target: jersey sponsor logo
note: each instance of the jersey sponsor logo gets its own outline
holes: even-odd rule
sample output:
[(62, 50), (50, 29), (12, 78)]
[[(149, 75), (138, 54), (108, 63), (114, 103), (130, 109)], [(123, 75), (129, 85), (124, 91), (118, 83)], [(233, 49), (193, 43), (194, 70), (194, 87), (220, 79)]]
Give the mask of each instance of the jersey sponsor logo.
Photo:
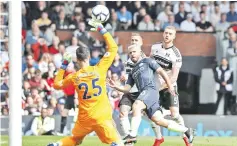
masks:
[(163, 57), (158, 55), (155, 55), (153, 56), (154, 58), (157, 62), (163, 69), (170, 70), (172, 69), (172, 61), (169, 60)]

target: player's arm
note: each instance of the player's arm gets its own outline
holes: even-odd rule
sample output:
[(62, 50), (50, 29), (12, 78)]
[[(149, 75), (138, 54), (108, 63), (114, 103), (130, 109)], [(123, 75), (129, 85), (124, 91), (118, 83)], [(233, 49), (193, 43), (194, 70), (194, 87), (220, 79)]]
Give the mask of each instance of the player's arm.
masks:
[(71, 61), (71, 55), (67, 53), (65, 53), (63, 57), (63, 61), (61, 67), (58, 72), (54, 80), (54, 82), (53, 87), (58, 90), (62, 89), (72, 83), (72, 74), (68, 75), (65, 79), (64, 77), (65, 71), (68, 65)]
[(149, 64), (150, 68), (158, 74), (161, 75), (161, 76), (165, 81), (168, 87), (170, 93), (174, 95), (175, 95), (174, 88), (172, 85), (168, 75), (167, 74), (162, 68), (155, 60), (151, 59), (150, 58)]
[(131, 89), (134, 84), (134, 81), (131, 75), (132, 74), (130, 74), (126, 83), (125, 86), (121, 86), (116, 84), (115, 82), (110, 79), (107, 81), (110, 87), (111, 87), (119, 91), (124, 93), (128, 93)]
[(172, 84), (176, 82), (178, 78), (179, 72), (182, 65), (182, 58), (180, 54), (180, 58), (179, 56), (173, 64), (172, 69), (172, 76), (170, 78)]
[(115, 41), (109, 32), (107, 32), (107, 31), (102, 24), (97, 22), (93, 20), (91, 20), (87, 23), (93, 27), (95, 27), (90, 30), (96, 30), (102, 34), (104, 39), (107, 46), (107, 49), (105, 54), (102, 58), (97, 65), (99, 68), (105, 70), (106, 72), (111, 65), (117, 53), (118, 49), (118, 47)]

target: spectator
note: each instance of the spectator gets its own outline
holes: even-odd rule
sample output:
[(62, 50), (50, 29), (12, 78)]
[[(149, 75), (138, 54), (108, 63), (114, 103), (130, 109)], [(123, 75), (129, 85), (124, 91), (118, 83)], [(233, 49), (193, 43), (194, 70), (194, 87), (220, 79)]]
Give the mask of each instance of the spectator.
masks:
[(176, 14), (180, 11), (179, 10), (180, 4), (184, 6), (184, 11), (187, 12), (191, 12), (191, 7), (189, 3), (184, 1), (180, 1), (176, 3), (173, 8), (173, 13)]
[(159, 13), (157, 17), (157, 20), (159, 20), (161, 24), (162, 27), (165, 22), (168, 22), (168, 15), (172, 13), (171, 10), (171, 5), (166, 5), (165, 8), (165, 10)]
[(2, 114), (0, 115), (4, 116), (8, 116), (9, 115), (9, 111), (7, 107), (5, 106), (3, 106), (1, 110), (1, 112)]
[(56, 28), (59, 29), (68, 29), (69, 27), (69, 21), (65, 15), (64, 9), (63, 11), (62, 9), (59, 13), (59, 16), (55, 23), (56, 23)]
[(146, 11), (147, 10), (143, 7), (142, 7), (137, 11), (139, 12), (135, 12), (133, 16), (133, 23), (135, 28), (137, 28), (139, 21), (140, 23), (147, 14)]
[(148, 15), (149, 14), (151, 17), (151, 19), (155, 20), (156, 18), (156, 7), (155, 3), (157, 2), (151, 1), (146, 1), (145, 4), (146, 2), (146, 6), (145, 7)]
[(29, 82), (31, 87), (34, 88), (38, 88), (42, 89), (42, 85), (41, 82), (42, 76), (40, 75), (42, 75), (40, 70), (36, 70), (35, 73), (35, 75), (31, 78)]
[(168, 17), (168, 22), (165, 22), (163, 26), (163, 29), (164, 31), (167, 26), (173, 26), (177, 29), (175, 30), (179, 30), (179, 23), (178, 25), (175, 21), (175, 19), (173, 14), (169, 14)]
[(41, 14), (41, 17), (38, 19), (37, 19), (35, 23), (40, 27), (47, 26), (49, 26), (51, 23), (51, 21), (48, 17), (48, 13), (45, 11), (44, 10)]
[(56, 109), (54, 111), (54, 115), (62, 115), (64, 110), (65, 104), (65, 99), (63, 98), (59, 98), (58, 100)]
[(58, 49), (60, 40), (58, 36), (54, 36), (53, 41), (52, 43), (54, 44), (50, 45), (48, 49), (50, 54), (54, 55), (58, 53), (59, 53), (59, 47)]
[[(230, 68), (233, 68), (233, 79), (234, 77), (233, 82), (233, 89), (237, 89), (237, 42), (235, 42), (235, 44), (232, 48), (228, 48), (227, 52), (227, 56), (229, 61)], [(233, 90), (233, 96), (237, 97), (237, 90)]]
[(76, 2), (74, 1), (65, 1), (64, 6), (65, 14), (68, 15), (72, 15), (76, 5)]
[(179, 11), (175, 16), (175, 22), (179, 24), (180, 25), (182, 21), (184, 21), (186, 18), (188, 13), (185, 11), (185, 7), (183, 3), (180, 3), (179, 6)]
[(227, 14), (227, 21), (233, 23), (237, 23), (237, 14), (235, 10), (235, 4), (234, 3), (230, 3), (230, 10)]
[(223, 58), (220, 66), (216, 67), (215, 72), (216, 89), (218, 96), (218, 98), (216, 104), (216, 111), (217, 111), (220, 101), (223, 95), (224, 97), (224, 115), (227, 115), (228, 108), (230, 111), (231, 102), (233, 103), (232, 99), (233, 81), (233, 72), (231, 68), (229, 67), (228, 62), (226, 58)]
[(190, 12), (187, 16), (187, 19), (182, 22), (180, 26), (180, 29), (183, 31), (191, 32), (195, 32), (196, 30), (196, 25), (193, 21), (192, 23), (192, 15)]
[(108, 76), (111, 77), (113, 73), (116, 73), (120, 78), (121, 75), (125, 75), (124, 66), (121, 60), (120, 61), (120, 57), (119, 54), (117, 54), (114, 60), (114, 61), (110, 67), (108, 72)]
[(112, 12), (111, 15), (111, 19), (106, 23), (105, 27), (108, 31), (112, 31), (113, 32), (117, 30), (120, 30), (121, 28), (121, 24), (118, 20), (117, 13), (116, 12)]
[(126, 30), (131, 26), (132, 22), (132, 16), (131, 12), (127, 10), (126, 6), (122, 6), (120, 9), (120, 11), (117, 11), (117, 13), (118, 19), (121, 24), (121, 28), (125, 30)]
[(38, 26), (35, 21), (32, 21), (31, 30), (27, 31), (26, 38), (26, 43), (29, 44), (33, 44), (37, 43), (37, 40), (41, 37), (43, 37), (43, 34), (40, 30)]
[(44, 53), (42, 56), (42, 57), (39, 62), (38, 64), (39, 68), (39, 70), (40, 70), (42, 74), (46, 72), (48, 72), (48, 65), (51, 59), (50, 58), (49, 54), (48, 53)]
[(78, 39), (74, 36), (73, 38), (72, 36), (71, 45), (66, 48), (66, 52), (70, 52), (68, 53), (72, 54), (72, 59), (75, 63), (76, 61), (76, 51), (79, 46), (78, 45)]
[(154, 29), (156, 31), (160, 31), (161, 29), (161, 25), (159, 20), (155, 20), (155, 22), (154, 26), (155, 24)]
[(149, 15), (145, 15), (142, 21), (140, 22), (139, 23), (137, 28), (138, 30), (147, 31), (154, 31), (154, 23), (152, 21), (150, 16)]
[(53, 61), (57, 69), (61, 67), (61, 62), (63, 55), (65, 52), (65, 46), (61, 41), (58, 46), (58, 51), (60, 52), (54, 55), (53, 56)]
[(56, 22), (59, 18), (59, 13), (61, 10), (61, 5), (63, 5), (59, 2), (57, 2), (51, 6), (52, 8), (52, 9), (49, 16), (50, 16), (50, 21), (51, 19), (53, 23), (57, 23)]
[(212, 13), (210, 18), (212, 19), (210, 19), (213, 26), (215, 27), (218, 22), (220, 22), (221, 14), (219, 5), (215, 5), (214, 10), (214, 12)]
[(200, 19), (201, 17), (200, 23), (199, 21), (196, 25), (196, 30), (199, 32), (213, 32), (214, 30), (212, 24), (208, 21), (206, 21), (205, 14), (204, 12), (200, 12)]
[(210, 21), (208, 10), (208, 8), (206, 4), (202, 4), (201, 6), (201, 10), (198, 14), (197, 12), (195, 16), (194, 14), (194, 20), (196, 23), (200, 21), (201, 20), (200, 16), (201, 18), (200, 13), (201, 12), (203, 12), (205, 15), (205, 19), (206, 21)]
[(39, 19), (41, 16), (42, 12), (47, 11), (46, 2), (47, 1), (39, 1), (38, 0), (36, 9), (32, 8), (31, 10), (33, 10), (29, 12), (30, 16), (30, 21)]
[(54, 37), (56, 36), (56, 24), (52, 23), (51, 25), (47, 27), (45, 32), (44, 33), (44, 37), (46, 41), (46, 43), (48, 46), (52, 45)]
[(94, 42), (94, 40), (86, 30), (86, 26), (85, 22), (79, 22), (78, 27), (79, 28), (75, 31), (74, 32), (74, 37), (78, 37), (77, 38), (79, 41), (79, 46), (82, 46), (87, 48), (91, 48), (92, 46), (91, 44), (95, 43)]
[(32, 52), (34, 53), (33, 56), (34, 60), (38, 62), (42, 57), (43, 53), (48, 53), (48, 47), (44, 38), (39, 38), (37, 42), (34, 44), (32, 44)]
[(41, 116), (37, 117), (35, 117), (32, 123), (31, 128), (30, 130), (25, 133), (25, 135), (29, 136), (30, 135), (40, 136), (41, 135), (54, 135), (55, 123), (55, 122), (54, 118), (52, 118), (48, 116), (48, 112), (46, 108), (43, 108), (41, 112)]
[(230, 25), (230, 23), (226, 21), (227, 15), (226, 17), (226, 13), (222, 13), (220, 19), (219, 23), (218, 21), (215, 28), (217, 32), (218, 31), (222, 31), (223, 32), (227, 30)]
[(231, 2), (225, 1), (221, 1), (220, 6), (220, 11), (223, 13), (228, 13), (230, 9), (228, 8), (230, 8), (229, 3)]
[(29, 72), (30, 67), (31, 68), (38, 69), (38, 65), (33, 58), (34, 57), (30, 54), (26, 56), (26, 61), (23, 61), (22, 69), (23, 73), (23, 75), (24, 75)]
[(235, 47), (234, 46), (237, 40), (237, 36), (236, 33), (231, 33), (229, 37), (229, 48)]
[(201, 10), (200, 2), (198, 1), (192, 1), (191, 4), (191, 12), (192, 16), (196, 16), (196, 14), (198, 14)]
[(93, 66), (97, 64), (99, 62), (100, 58), (99, 57), (100, 53), (98, 49), (93, 49), (91, 55), (90, 61), (90, 65)]

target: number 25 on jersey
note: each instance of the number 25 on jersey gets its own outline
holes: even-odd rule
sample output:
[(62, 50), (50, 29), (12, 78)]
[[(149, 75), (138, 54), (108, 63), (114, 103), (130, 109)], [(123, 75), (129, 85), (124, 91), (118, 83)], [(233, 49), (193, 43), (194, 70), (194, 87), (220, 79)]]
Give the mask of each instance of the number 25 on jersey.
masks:
[[(80, 90), (84, 87), (85, 90), (83, 95), (83, 99), (90, 99), (91, 97), (91, 96), (86, 94), (88, 94), (88, 83), (81, 83), (81, 85), (80, 83), (78, 87)], [(98, 85), (96, 85), (96, 83), (99, 79), (100, 78), (96, 78), (92, 80), (92, 88), (94, 89), (98, 89), (98, 92), (93, 94), (93, 96), (99, 96), (101, 94), (102, 88)]]

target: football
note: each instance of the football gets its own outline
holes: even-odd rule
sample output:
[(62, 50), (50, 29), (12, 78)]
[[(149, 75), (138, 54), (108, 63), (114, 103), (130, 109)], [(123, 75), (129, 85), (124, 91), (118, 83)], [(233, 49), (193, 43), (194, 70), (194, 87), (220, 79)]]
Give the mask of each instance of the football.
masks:
[(109, 9), (105, 6), (103, 5), (95, 5), (97, 6), (93, 7), (92, 12), (92, 17), (91, 15), (92, 19), (93, 19), (101, 23), (104, 23), (109, 19), (110, 15)]

